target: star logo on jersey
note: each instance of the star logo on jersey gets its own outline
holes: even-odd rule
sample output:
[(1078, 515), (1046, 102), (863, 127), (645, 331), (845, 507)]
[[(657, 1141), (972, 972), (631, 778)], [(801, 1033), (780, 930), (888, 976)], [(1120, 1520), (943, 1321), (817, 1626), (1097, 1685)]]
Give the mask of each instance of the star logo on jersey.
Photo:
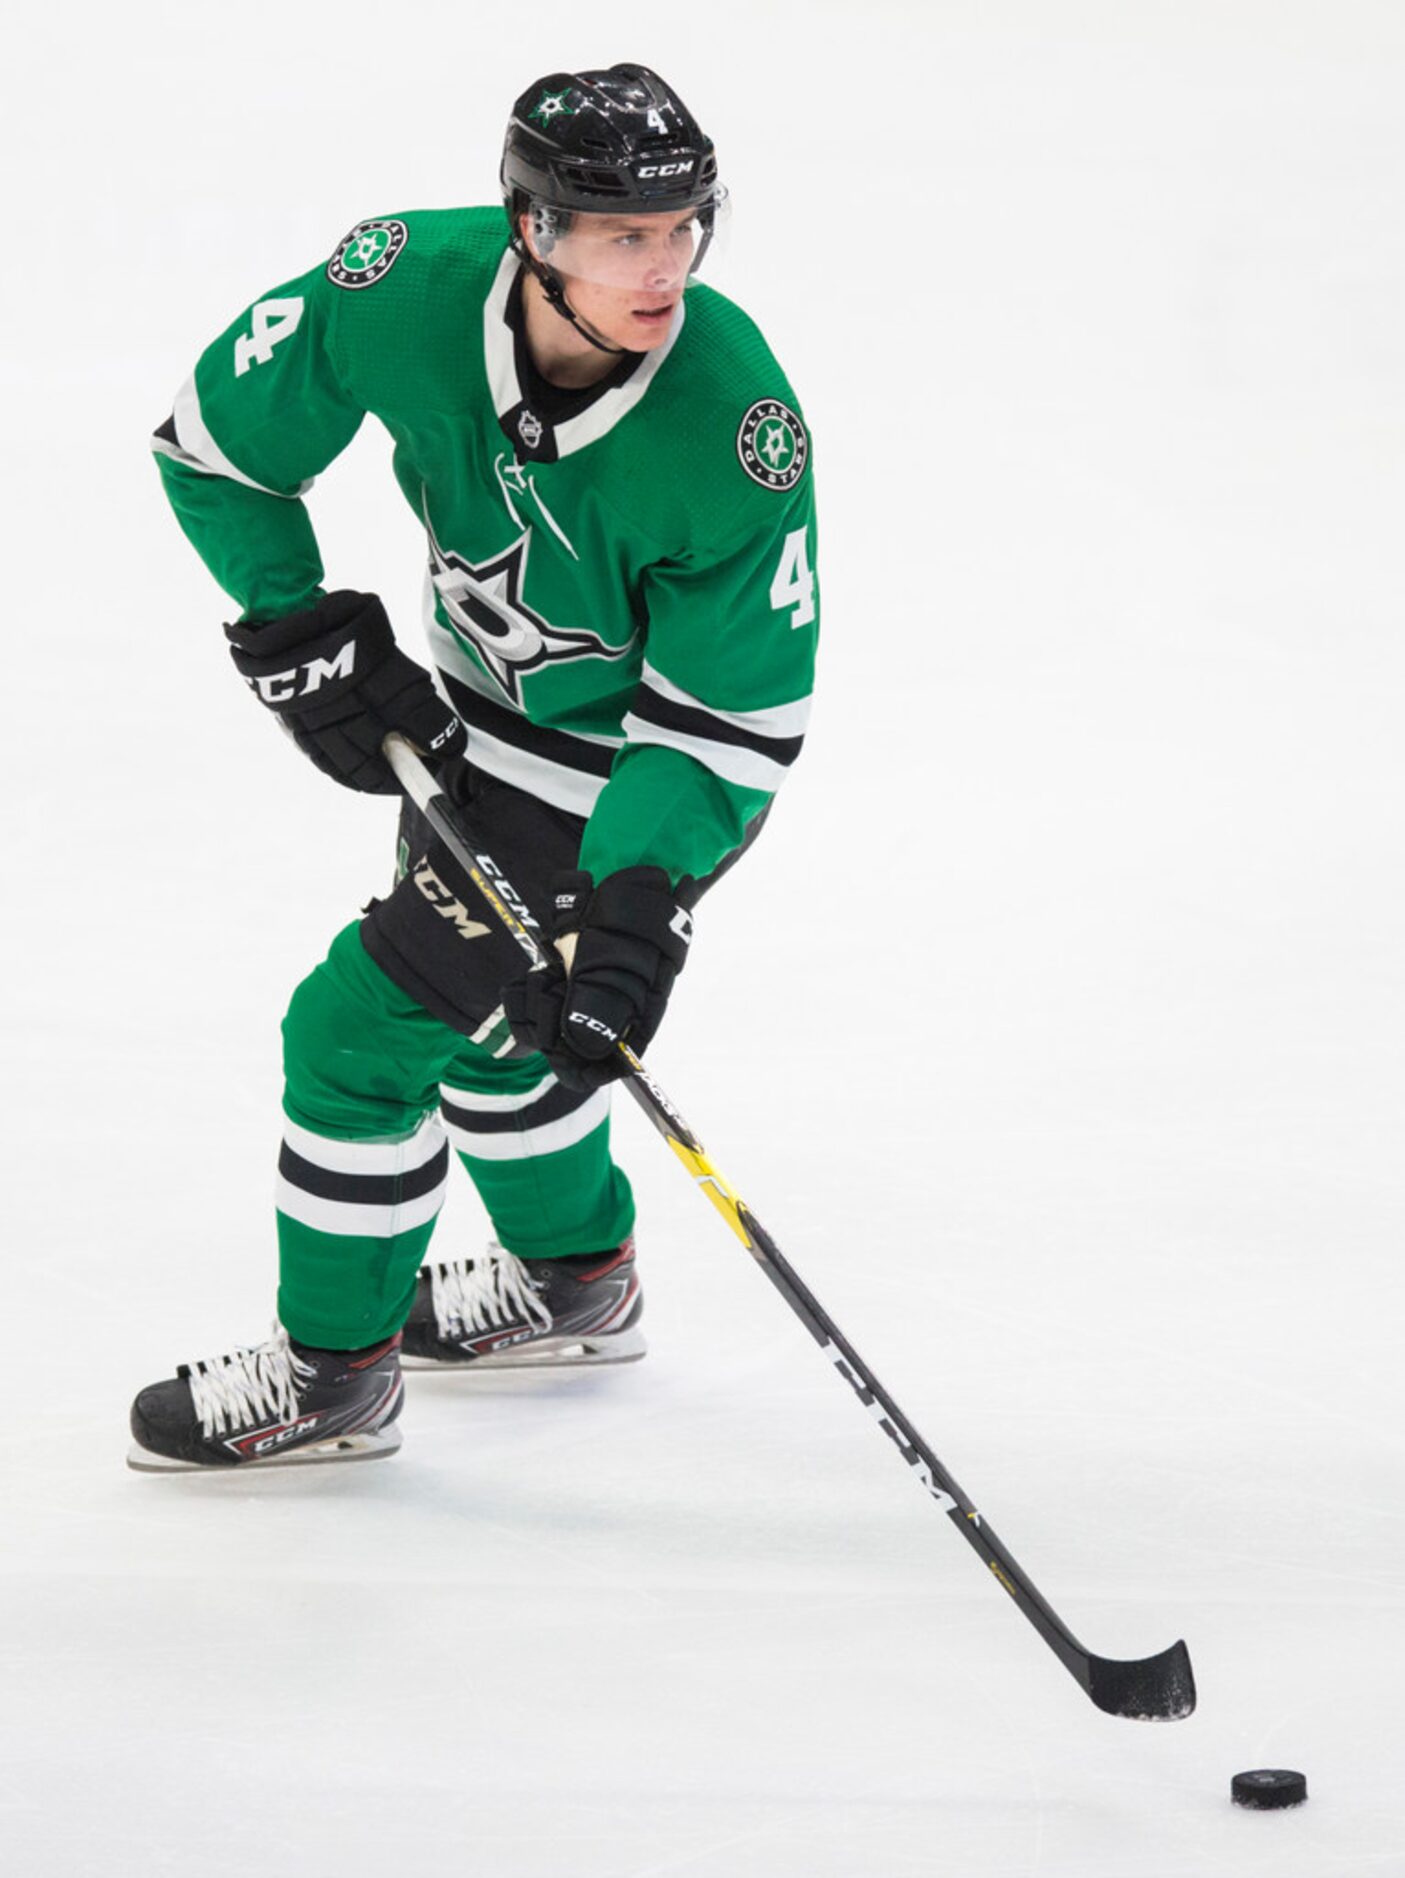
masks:
[(752, 479), (767, 488), (784, 491), (794, 487), (803, 473), (808, 459), (808, 436), (798, 415), (778, 399), (764, 399), (752, 404), (743, 417), (737, 435), (737, 452), (743, 468)]
[(552, 120), (559, 116), (576, 114), (575, 110), (567, 103), (568, 89), (554, 94), (545, 91), (537, 104), (529, 114), (530, 119), (538, 121), (544, 126), (549, 126)]
[(453, 631), (470, 645), (516, 709), (522, 709), (522, 677), (546, 664), (586, 658), (618, 659), (627, 653), (628, 647), (612, 647), (588, 629), (558, 629), (523, 602), (522, 596), (532, 532), (527, 528), (507, 550), (479, 564), (441, 547), (426, 517), (431, 553), (431, 580)]
[(359, 223), (341, 243), (326, 269), (327, 277), (338, 286), (353, 290), (371, 286), (383, 278), (406, 245), (409, 231), (403, 222), (395, 219), (380, 219)]
[(347, 245), (342, 256), (342, 266), (348, 273), (363, 273), (373, 269), (389, 247), (391, 238), (385, 228), (373, 228), (354, 238)]

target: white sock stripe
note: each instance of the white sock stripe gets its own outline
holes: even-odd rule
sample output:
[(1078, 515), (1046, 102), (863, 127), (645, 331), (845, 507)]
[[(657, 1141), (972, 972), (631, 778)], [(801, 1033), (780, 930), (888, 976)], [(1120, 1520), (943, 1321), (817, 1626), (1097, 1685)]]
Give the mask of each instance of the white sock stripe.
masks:
[(319, 1135), (284, 1117), (284, 1138), (296, 1154), (328, 1172), (356, 1175), (390, 1175), (413, 1171), (430, 1161), (443, 1144), (444, 1135), (438, 1112), (431, 1112), (411, 1135), (397, 1139), (365, 1141), (343, 1141)]
[(504, 1093), (483, 1093), (456, 1088), (446, 1083), (440, 1083), (441, 1095), (458, 1109), (497, 1114), (512, 1112), (529, 1107), (558, 1084), (558, 1079), (553, 1072), (547, 1071), (541, 1080), (529, 1090)]
[(446, 1118), (446, 1131), (453, 1147), (472, 1158), (491, 1161), (519, 1160), (560, 1151), (577, 1144), (608, 1120), (610, 1104), (609, 1090), (596, 1090), (579, 1109), (561, 1119), (510, 1133), (478, 1133)]
[(365, 1205), (321, 1198), (294, 1186), (280, 1175), (276, 1185), (276, 1207), (287, 1217), (313, 1229), (335, 1235), (387, 1238), (423, 1225), (435, 1217), (443, 1204), (447, 1182), (441, 1182), (427, 1194), (399, 1205)]

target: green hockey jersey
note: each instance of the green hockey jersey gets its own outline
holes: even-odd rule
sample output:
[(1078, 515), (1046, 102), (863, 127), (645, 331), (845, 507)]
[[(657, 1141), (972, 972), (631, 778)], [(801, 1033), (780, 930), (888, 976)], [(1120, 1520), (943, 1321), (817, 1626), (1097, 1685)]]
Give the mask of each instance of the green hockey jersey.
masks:
[(656, 350), (626, 357), (599, 388), (545, 399), (526, 352), (520, 316), (521, 274), (500, 209), (409, 212), (358, 224), (327, 264), (271, 290), (206, 349), (153, 442), (168, 493), (185, 533), (248, 620), (267, 620), (312, 604), (322, 592), (323, 567), (303, 496), (371, 412), (392, 435), (396, 480), (427, 532), (426, 629), (439, 681), (467, 724), (470, 759), (485, 771), (588, 820), (579, 862), (597, 878), (638, 863), (700, 878), (740, 844), (798, 753), (809, 713), (818, 620), (811, 443), (794, 394), (754, 323), (719, 293), (693, 282)]

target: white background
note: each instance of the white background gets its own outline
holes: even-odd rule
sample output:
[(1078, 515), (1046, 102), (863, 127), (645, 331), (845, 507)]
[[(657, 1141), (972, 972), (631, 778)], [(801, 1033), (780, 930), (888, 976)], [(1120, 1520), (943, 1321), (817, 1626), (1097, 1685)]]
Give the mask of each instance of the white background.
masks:
[[(1405, 15), (1365, 0), (747, 5), (130, 4), (30, 10), (5, 51), (4, 635), (6, 1432), (0, 1827), (6, 1869), (32, 1876), (466, 1871), (492, 1878), (1182, 1878), (1405, 1873), (1398, 1781), (1405, 1583), (1401, 1497), (1401, 523)], [(310, 265), (363, 215), (491, 198), (506, 107), (538, 73), (627, 57), (656, 64), (716, 136), (737, 209), (725, 286), (761, 320), (816, 433), (827, 632), (813, 738), (760, 850), (714, 899), (653, 1063), (728, 1172), (1055, 1605), (1096, 1651), (1139, 1656), (1187, 1636), (1202, 1690), (1192, 1721), (1141, 1728), (1097, 1714), (934, 1509), (642, 1122), (621, 1111), (617, 1138), (638, 1187), (652, 1354), (643, 1366), (543, 1379), (413, 1379), (402, 1453), (386, 1465), (151, 1481), (123, 1469), (128, 1398), (176, 1363), (258, 1337), (271, 1314), (279, 1019), (288, 991), (389, 870), (393, 807), (336, 791), (286, 748), (227, 668), (220, 597), (166, 512), (144, 443), (203, 344), (256, 294)], [(382, 591), (412, 643), (423, 547), (371, 426), (313, 498), (332, 582)], [(1230, 1774), (1261, 1764), (1304, 1768), (1310, 1805), (1275, 1817), (1230, 1808)], [(465, 1183), (436, 1244), (471, 1251), (484, 1227)]]

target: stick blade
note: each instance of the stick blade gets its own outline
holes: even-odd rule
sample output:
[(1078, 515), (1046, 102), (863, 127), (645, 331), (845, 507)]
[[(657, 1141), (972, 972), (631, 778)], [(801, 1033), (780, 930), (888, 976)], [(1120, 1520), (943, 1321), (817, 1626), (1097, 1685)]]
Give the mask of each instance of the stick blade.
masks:
[(1179, 1641), (1162, 1653), (1144, 1660), (1125, 1661), (1089, 1656), (1086, 1690), (1097, 1707), (1110, 1715), (1138, 1720), (1171, 1721), (1186, 1718), (1195, 1710), (1196, 1692), (1190, 1657), (1184, 1641)]

